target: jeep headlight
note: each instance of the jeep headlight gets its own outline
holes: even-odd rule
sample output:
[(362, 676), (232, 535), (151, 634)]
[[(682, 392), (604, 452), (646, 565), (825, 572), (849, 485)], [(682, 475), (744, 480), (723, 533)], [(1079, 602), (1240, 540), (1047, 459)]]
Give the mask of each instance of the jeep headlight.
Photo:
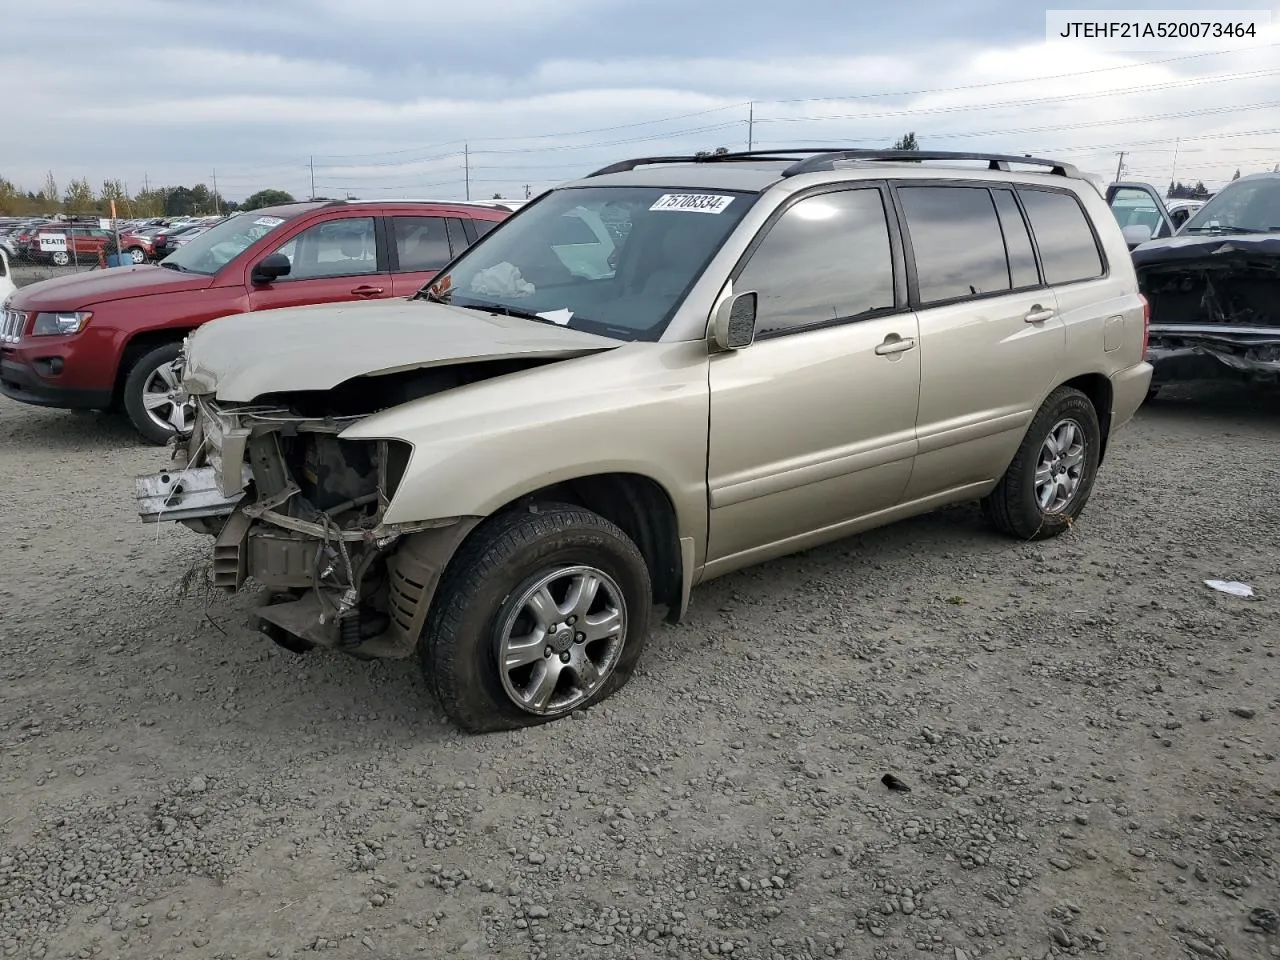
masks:
[(78, 333), (85, 325), (91, 316), (91, 312), (60, 311), (56, 312), (41, 312), (36, 314), (31, 332), (33, 336), (65, 335)]

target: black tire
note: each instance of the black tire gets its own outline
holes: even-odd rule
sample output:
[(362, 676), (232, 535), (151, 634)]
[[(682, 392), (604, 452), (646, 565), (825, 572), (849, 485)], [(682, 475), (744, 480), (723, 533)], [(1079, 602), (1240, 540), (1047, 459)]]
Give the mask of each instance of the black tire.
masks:
[(165, 429), (152, 420), (144, 406), (143, 396), (150, 378), (162, 364), (171, 363), (178, 358), (181, 347), (180, 342), (172, 342), (155, 348), (138, 359), (131, 368), (126, 378), (123, 389), (123, 406), (128, 417), (135, 429), (149, 442), (156, 445), (166, 445), (176, 432), (173, 428)]
[(1149, 402), (1157, 398), (1161, 391), (1161, 385), (1152, 385), (1147, 390), (1144, 402)]
[[(599, 703), (622, 687), (634, 671), (649, 632), (653, 604), (650, 574), (641, 552), (620, 528), (597, 514), (573, 505), (545, 504), (533, 510), (513, 511), (490, 518), (475, 530), (449, 564), (433, 602), (418, 651), (426, 679), (451, 721), (469, 732), (478, 733), (538, 725)], [(589, 565), (610, 576), (620, 590), (627, 612), (621, 650), (611, 672), (591, 695), (564, 712), (549, 716), (525, 711), (506, 693), (498, 666), (499, 626), (513, 609), (521, 589), (544, 572), (577, 564)]]
[[(1074, 388), (1060, 387), (1048, 397), (1033, 420), (1012, 462), (996, 487), (982, 502), (984, 514), (994, 527), (1005, 534), (1025, 540), (1039, 540), (1054, 537), (1069, 529), (1084, 509), (1096, 477), (1101, 453), (1101, 432), (1096, 411), (1089, 398)], [(1075, 421), (1083, 435), (1084, 454), (1079, 486), (1064, 506), (1053, 512), (1044, 511), (1036, 498), (1035, 479), (1041, 449), (1052, 430), (1064, 420)]]

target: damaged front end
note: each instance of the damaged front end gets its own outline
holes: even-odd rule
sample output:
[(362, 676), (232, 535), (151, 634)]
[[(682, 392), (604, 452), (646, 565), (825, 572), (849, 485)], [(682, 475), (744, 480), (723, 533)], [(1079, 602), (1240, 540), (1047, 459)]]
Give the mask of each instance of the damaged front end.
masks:
[(176, 521), (213, 538), (213, 586), (234, 593), (250, 578), (264, 590), (263, 601), (255, 611), (261, 629), (292, 650), (320, 645), (367, 657), (407, 657), (413, 652), (443, 565), (476, 522), (475, 518), (453, 518), (390, 524), (382, 520), (409, 463), (411, 445), (398, 440), (342, 440), (338, 434), (367, 415), (336, 415), (329, 411), (300, 411), (297, 404), (223, 404), (206, 395), (197, 397), (193, 434), (177, 441), (171, 469), (135, 481), (139, 513), (145, 522)]
[(1134, 252), (1140, 285), (1151, 306), (1150, 338), (1147, 358), (1154, 366), (1153, 387), (1169, 382), (1226, 378), (1258, 382), (1280, 381), (1280, 249), (1263, 251), (1259, 245), (1220, 240), (1199, 256), (1162, 259), (1143, 264), (1140, 252)]

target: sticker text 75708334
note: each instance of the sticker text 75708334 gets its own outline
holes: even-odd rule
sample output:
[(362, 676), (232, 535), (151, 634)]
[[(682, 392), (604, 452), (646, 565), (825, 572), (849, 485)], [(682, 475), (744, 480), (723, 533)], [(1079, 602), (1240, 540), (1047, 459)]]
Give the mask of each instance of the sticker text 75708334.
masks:
[(673, 211), (718, 214), (728, 207), (734, 198), (725, 195), (677, 194), (663, 194), (648, 208), (652, 211)]

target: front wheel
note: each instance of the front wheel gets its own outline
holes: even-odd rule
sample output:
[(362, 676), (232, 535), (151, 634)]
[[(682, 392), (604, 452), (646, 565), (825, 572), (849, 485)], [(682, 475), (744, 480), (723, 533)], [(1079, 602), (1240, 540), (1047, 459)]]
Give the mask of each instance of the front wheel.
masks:
[(1101, 451), (1101, 432), (1096, 411), (1089, 398), (1075, 388), (1061, 387), (1049, 396), (1033, 420), (1021, 445), (1001, 481), (982, 503), (987, 518), (1001, 532), (1027, 540), (1039, 540), (1057, 536), (1069, 528), (1084, 509), (1096, 477)]
[(175, 366), (181, 347), (180, 343), (169, 343), (152, 350), (139, 359), (130, 371), (124, 385), (123, 402), (125, 410), (132, 424), (145, 439), (156, 445), (164, 445), (176, 434), (185, 434), (191, 431), (194, 420), (194, 406), (190, 399), (179, 397), (179, 378)]
[(486, 732), (535, 725), (557, 719), (607, 698), (627, 682), (639, 658), (650, 627), (652, 594), (649, 570), (638, 548), (622, 530), (601, 516), (575, 506), (554, 504), (495, 517), (478, 527), (449, 566), (432, 606), (419, 652), (424, 672), (449, 718), (469, 732)]

